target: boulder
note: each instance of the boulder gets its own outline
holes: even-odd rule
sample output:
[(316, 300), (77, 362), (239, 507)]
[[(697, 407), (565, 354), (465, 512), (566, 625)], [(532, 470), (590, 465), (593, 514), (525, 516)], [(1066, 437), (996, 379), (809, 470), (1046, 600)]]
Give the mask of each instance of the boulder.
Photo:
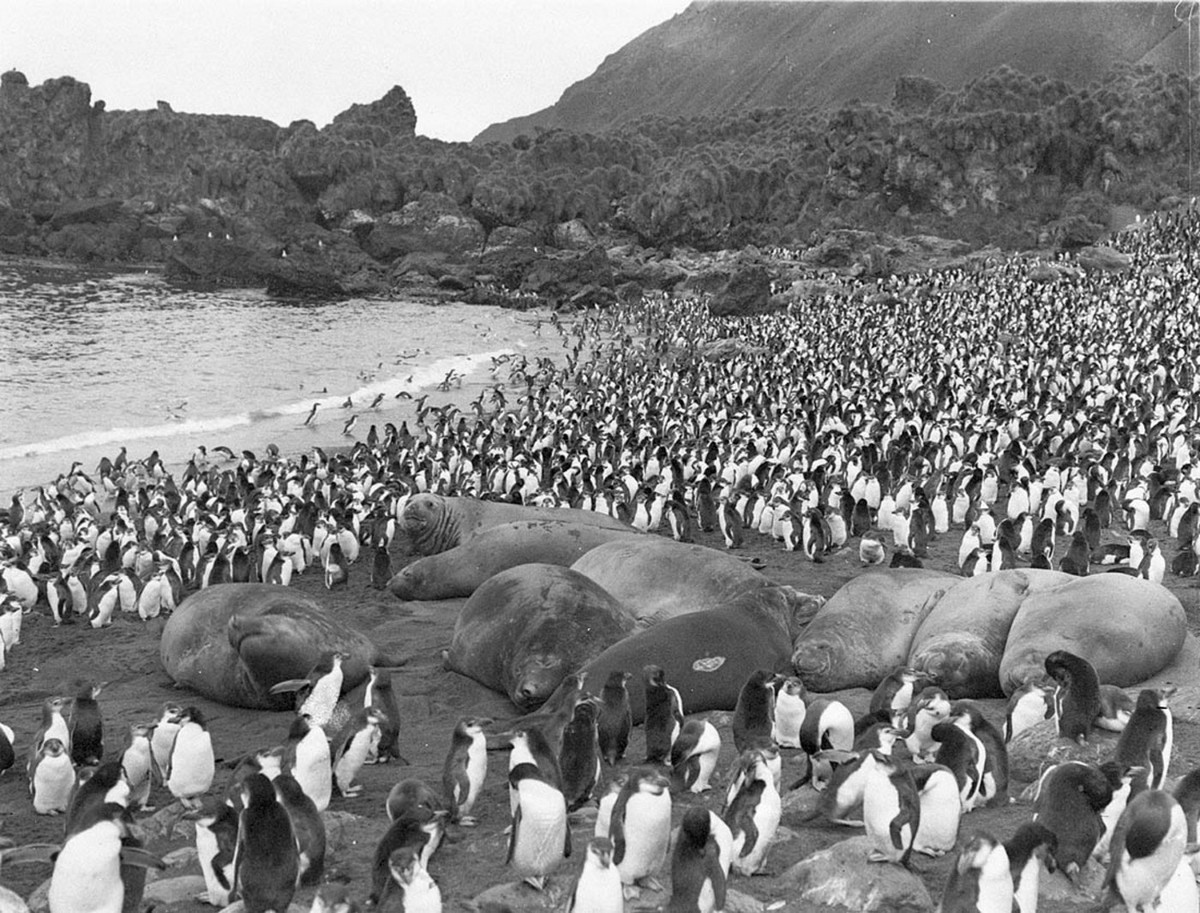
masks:
[(1129, 255), (1106, 246), (1091, 246), (1080, 249), (1076, 256), (1077, 261), (1082, 268), (1089, 272), (1124, 272), (1132, 266), (1132, 259)]
[(260, 285), (265, 274), (264, 267), (267, 256), (265, 252), (238, 241), (201, 236), (196, 238), (183, 238), (171, 244), (166, 255), (165, 272), (166, 278), (181, 282), (223, 286), (251, 286)]
[(485, 238), (483, 226), (475, 219), (462, 214), (452, 199), (446, 195), (427, 192), (398, 211), (389, 212), (378, 219), (367, 238), (364, 246), (369, 254), (379, 260), (389, 262), (415, 251), (441, 251), (459, 258), (477, 255), (482, 248)]
[(860, 911), (885, 911), (889, 913), (931, 913), (934, 909), (934, 902), (923, 882), (916, 874), (898, 865), (867, 862), (872, 845), (869, 838), (860, 836), (844, 840), (824, 850), (812, 854), (790, 868), (780, 876), (780, 880), (796, 901)]
[(1024, 782), (1034, 782), (1048, 765), (1068, 761), (1078, 761), (1099, 764), (1111, 757), (1119, 735), (1100, 729), (1094, 729), (1091, 739), (1084, 745), (1058, 735), (1056, 721), (1044, 720), (1021, 732), (1008, 743), (1008, 753), (1010, 777), (1014, 780)]
[(548, 297), (568, 298), (584, 286), (591, 285), (608, 288), (613, 287), (613, 273), (605, 251), (598, 246), (583, 252), (568, 251), (547, 253), (531, 264), (521, 280), (520, 287), (522, 291)]
[(553, 232), (553, 242), (556, 247), (566, 250), (586, 250), (595, 245), (596, 240), (594, 235), (582, 220), (575, 219), (555, 225)]
[(143, 894), (143, 902), (149, 902), (153, 905), (170, 905), (191, 902), (200, 894), (205, 893), (207, 889), (205, 878), (201, 875), (187, 875), (156, 880), (148, 883)]
[(710, 312), (714, 316), (744, 316), (762, 313), (770, 309), (771, 282), (770, 275), (762, 264), (754, 263), (740, 266), (734, 269), (722, 286), (714, 294), (710, 302)]

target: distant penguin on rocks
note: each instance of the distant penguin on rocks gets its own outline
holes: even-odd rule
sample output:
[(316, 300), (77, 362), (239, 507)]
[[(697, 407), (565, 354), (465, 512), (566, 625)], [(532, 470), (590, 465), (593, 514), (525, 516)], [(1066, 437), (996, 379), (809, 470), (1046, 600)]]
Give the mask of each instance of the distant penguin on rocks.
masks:
[(622, 670), (613, 670), (605, 682), (601, 692), (599, 712), (597, 720), (598, 736), (602, 756), (609, 765), (614, 765), (624, 757), (632, 727), (632, 714), (627, 686), (631, 674)]

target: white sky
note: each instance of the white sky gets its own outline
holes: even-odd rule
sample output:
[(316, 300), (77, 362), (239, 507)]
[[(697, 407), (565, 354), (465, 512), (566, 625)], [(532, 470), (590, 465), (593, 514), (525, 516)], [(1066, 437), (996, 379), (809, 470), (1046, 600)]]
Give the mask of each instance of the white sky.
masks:
[(283, 126), (303, 117), (323, 126), (352, 104), (375, 101), (399, 83), (414, 101), (418, 134), (465, 142), (490, 124), (552, 105), (567, 86), (591, 74), (604, 59), (634, 37), (686, 8), (689, 0), (0, 0), (0, 70), (19, 69), (33, 85), (67, 74), (91, 85), (93, 101), (103, 99), (110, 110), (153, 108), (160, 98), (178, 111), (261, 115)]

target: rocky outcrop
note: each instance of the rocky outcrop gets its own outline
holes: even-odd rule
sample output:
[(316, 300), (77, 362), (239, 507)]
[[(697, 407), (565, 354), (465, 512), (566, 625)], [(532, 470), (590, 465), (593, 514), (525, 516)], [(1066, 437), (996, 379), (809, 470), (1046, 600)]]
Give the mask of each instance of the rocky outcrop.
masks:
[(854, 837), (812, 854), (786, 871), (781, 877), (798, 902), (810, 904), (820, 904), (839, 909), (893, 913), (933, 913), (934, 903), (922, 880), (912, 872), (898, 865), (868, 862), (871, 843), (869, 837)]

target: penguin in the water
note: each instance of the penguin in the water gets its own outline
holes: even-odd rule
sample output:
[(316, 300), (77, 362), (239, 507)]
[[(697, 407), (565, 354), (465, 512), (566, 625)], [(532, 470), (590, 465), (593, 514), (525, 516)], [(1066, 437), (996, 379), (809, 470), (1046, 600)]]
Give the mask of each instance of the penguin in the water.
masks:
[(775, 716), (775, 692), (773, 686), (777, 676), (769, 670), (760, 669), (753, 671), (739, 692), (731, 722), (731, 727), (735, 748), (739, 755), (760, 739), (770, 739), (774, 728)]
[(300, 855), (297, 841), (288, 811), (278, 802), (272, 782), (264, 774), (256, 773), (247, 778), (241, 788), (242, 811), (239, 816), (238, 836), (234, 860), (234, 888), (248, 911), (286, 910), (294, 895), (300, 871)]
[(559, 756), (563, 792), (568, 812), (572, 812), (589, 802), (599, 782), (602, 770), (596, 719), (597, 711), (596, 704), (591, 700), (583, 700), (576, 704), (573, 717), (563, 731), (562, 745)]
[(698, 793), (704, 792), (711, 788), (711, 777), (716, 766), (721, 746), (719, 731), (708, 720), (690, 719), (685, 722), (677, 739), (671, 749), (672, 781), (673, 788)]
[(779, 746), (785, 748), (800, 748), (800, 730), (806, 715), (806, 707), (807, 693), (802, 681), (798, 677), (790, 676), (783, 680), (776, 694), (775, 707), (775, 721), (771, 736)]
[(1111, 844), (1111, 858), (1104, 884), (1113, 898), (1121, 900), (1128, 910), (1157, 910), (1157, 902), (1182, 861), (1185, 848), (1187, 827), (1183, 810), (1173, 795), (1160, 789), (1147, 789), (1131, 799), (1117, 824)]
[(976, 833), (963, 847), (952, 869), (938, 909), (942, 913), (1012, 913), (1014, 898), (1009, 856), (1005, 845), (986, 833)]
[(483, 727), (492, 722), (489, 718), (466, 717), (458, 721), (452, 734), (451, 745), (443, 766), (443, 793), (450, 804), (453, 819), (463, 826), (472, 828), (478, 821), (471, 813), (482, 789), (487, 769), (487, 748)]
[(724, 909), (726, 901), (726, 874), (721, 865), (720, 850), (712, 831), (713, 816), (704, 808), (694, 807), (685, 812), (671, 858), (671, 874), (672, 892), (666, 913), (711, 913)]
[(654, 877), (667, 858), (671, 831), (671, 799), (668, 779), (653, 769), (636, 768), (630, 772), (613, 805), (608, 824), (608, 836), (614, 847), (613, 861), (618, 867), (627, 899), (638, 895), (638, 886), (660, 890)]
[(98, 764), (104, 755), (103, 742), (103, 721), (97, 699), (105, 683), (95, 684), (87, 681), (79, 682), (76, 694), (71, 704), (67, 719), (71, 737), (71, 759), (78, 766)]
[(610, 840), (605, 837), (593, 837), (588, 844), (583, 868), (575, 885), (568, 903), (567, 913), (624, 913), (624, 896), (620, 875), (612, 860), (613, 847)]
[(1093, 666), (1085, 659), (1063, 650), (1057, 650), (1047, 656), (1044, 661), (1046, 673), (1060, 685), (1055, 700), (1059, 735), (1084, 744), (1090, 738), (1095, 721), (1101, 710), (1100, 685), (1098, 676)]
[(614, 765), (624, 757), (632, 727), (632, 714), (627, 686), (631, 673), (621, 670), (613, 670), (604, 684), (600, 697), (600, 706), (597, 721), (599, 744), (603, 758), (610, 765)]
[(893, 862), (908, 867), (915, 839), (920, 823), (920, 797), (911, 773), (898, 765), (889, 755), (875, 751), (874, 765), (866, 780), (863, 799), (863, 819), (867, 834), (874, 848), (867, 858), (875, 862)]
[(668, 764), (672, 745), (680, 732), (684, 716), (681, 698), (677, 690), (666, 682), (664, 670), (659, 666), (651, 664), (643, 668), (645, 695), (645, 718), (644, 723), (646, 747), (646, 763)]
[(1117, 764), (1127, 767), (1138, 765), (1145, 767), (1146, 779), (1145, 785), (1152, 789), (1162, 789), (1167, 776), (1173, 744), (1173, 716), (1168, 704), (1168, 697), (1175, 691), (1174, 687), (1165, 689), (1144, 689), (1139, 692), (1135, 708), (1117, 742), (1114, 758)]

